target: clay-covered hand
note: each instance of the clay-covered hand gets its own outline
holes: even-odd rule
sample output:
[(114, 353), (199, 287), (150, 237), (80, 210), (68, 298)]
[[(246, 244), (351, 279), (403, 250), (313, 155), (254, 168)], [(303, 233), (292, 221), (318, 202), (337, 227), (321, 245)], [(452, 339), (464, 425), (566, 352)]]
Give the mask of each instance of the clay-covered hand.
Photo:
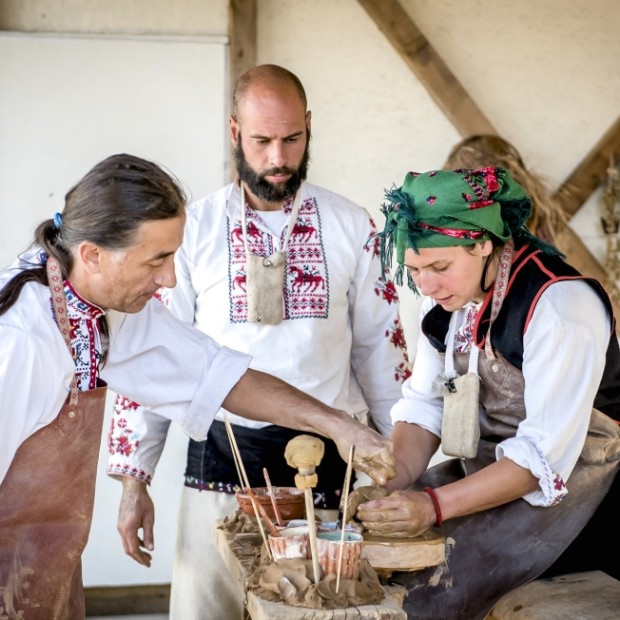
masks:
[(355, 470), (364, 472), (380, 486), (384, 485), (389, 479), (395, 477), (395, 464), (392, 445), (391, 441), (365, 425), (351, 419), (351, 422), (355, 422), (355, 426), (347, 428), (347, 432), (333, 437), (341, 457), (346, 461), (348, 461), (350, 445), (355, 445), (353, 464)]
[(401, 490), (392, 492), (389, 496), (360, 504), (357, 509), (357, 517), (368, 532), (373, 535), (399, 538), (414, 537), (428, 530), (436, 522), (436, 515), (433, 503), (429, 496), (423, 492)]
[[(129, 477), (123, 477), (123, 491), (120, 504), (117, 528), (121, 537), (125, 553), (130, 556), (138, 563), (148, 567), (151, 565), (151, 554), (143, 550), (153, 551), (154, 547), (153, 527), (154, 523), (154, 505), (148, 493), (146, 484), (136, 479)], [(143, 537), (139, 537), (139, 529), (142, 529)]]
[(360, 504), (368, 502), (372, 500), (379, 499), (387, 496), (388, 492), (385, 488), (374, 486), (363, 486), (354, 489), (349, 495), (346, 510), (344, 510), (344, 523), (356, 518), (357, 509)]

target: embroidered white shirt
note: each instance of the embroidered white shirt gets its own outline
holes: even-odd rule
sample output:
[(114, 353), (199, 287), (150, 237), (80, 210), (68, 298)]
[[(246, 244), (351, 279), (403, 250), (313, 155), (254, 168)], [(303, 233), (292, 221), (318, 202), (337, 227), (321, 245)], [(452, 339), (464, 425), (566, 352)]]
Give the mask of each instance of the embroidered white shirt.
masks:
[[(532, 505), (551, 506), (566, 492), (564, 488), (555, 488), (553, 479), (557, 474), (566, 483), (581, 451), (588, 431), (593, 401), (602, 377), (611, 326), (610, 319), (601, 300), (588, 284), (582, 281), (557, 282), (546, 289), (537, 304), (524, 337), (524, 350), (522, 370), (526, 386), (524, 397), (526, 417), (519, 425), (515, 436), (497, 444), (496, 458), (507, 457), (528, 470), (540, 479), (540, 489), (523, 497)], [(404, 421), (419, 424), (440, 438), (443, 398), (432, 390), (433, 381), (443, 372), (443, 362), (426, 337), (420, 333), (412, 377), (403, 384), (403, 397), (391, 410), (393, 422)], [(420, 321), (436, 303), (428, 297), (422, 302)]]
[[(298, 217), (289, 240), (284, 289), (284, 320), (277, 326), (248, 323), (245, 284), (245, 260), (238, 185), (233, 183), (189, 206), (183, 244), (177, 255), (177, 286), (165, 295), (172, 312), (229, 347), (252, 354), (252, 367), (277, 376), (326, 403), (363, 420), (368, 413), (380, 431), (388, 436), (391, 431), (390, 407), (399, 399), (402, 382), (409, 374), (395, 285), (380, 281), (377, 239), (368, 243), (375, 226), (365, 210), (337, 194), (308, 183), (301, 185), (302, 200)], [(158, 419), (128, 400), (116, 403), (108, 466), (109, 474), (128, 474), (150, 481), (165, 441), (167, 422)], [(253, 254), (266, 256), (281, 249), (288, 218), (281, 218), (278, 235), (262, 220), (261, 213), (246, 208), (248, 244)], [(231, 423), (257, 428), (267, 425), (230, 415)], [(290, 213), (292, 199), (283, 209)], [(131, 428), (129, 436), (119, 424)]]
[[(140, 313), (126, 314), (111, 311), (106, 314), (110, 330), (110, 345), (108, 359), (100, 375), (111, 388), (146, 403), (161, 416), (180, 424), (187, 434), (197, 439), (204, 439), (211, 423), (223, 400), (248, 367), (251, 358), (247, 355), (222, 347), (212, 339), (174, 318), (158, 300), (151, 300)], [(4, 403), (0, 416), (0, 483), (4, 478), (19, 446), (35, 432), (55, 419), (67, 397), (76, 365), (53, 318), (49, 288), (30, 281), (25, 285), (16, 304), (0, 317), (0, 341), (3, 345), (0, 360), (0, 402)], [(93, 307), (75, 297), (70, 299), (69, 316), (75, 320), (85, 319), (81, 327), (74, 335), (73, 346), (83, 352), (83, 358), (78, 365), (81, 387), (89, 387), (93, 379), (93, 362), (98, 361), (100, 347)]]

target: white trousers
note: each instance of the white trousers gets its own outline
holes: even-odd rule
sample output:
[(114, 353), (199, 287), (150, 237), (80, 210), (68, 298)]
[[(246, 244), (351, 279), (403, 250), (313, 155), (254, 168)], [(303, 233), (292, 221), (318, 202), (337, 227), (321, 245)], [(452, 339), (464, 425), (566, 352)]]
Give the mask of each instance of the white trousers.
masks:
[(243, 620), (243, 598), (238, 585), (232, 578), (217, 549), (214, 542), (215, 521), (234, 513), (238, 505), (234, 495), (210, 491), (201, 491), (183, 486), (179, 512), (176, 551), (172, 577), (170, 608), (170, 620)]
[[(244, 620), (244, 601), (238, 585), (231, 576), (215, 545), (215, 522), (234, 513), (239, 506), (234, 495), (210, 491), (200, 491), (184, 486), (181, 495), (177, 532), (176, 552), (173, 567), (170, 606), (170, 620)], [(336, 520), (337, 510), (316, 510), (316, 516), (322, 520)]]

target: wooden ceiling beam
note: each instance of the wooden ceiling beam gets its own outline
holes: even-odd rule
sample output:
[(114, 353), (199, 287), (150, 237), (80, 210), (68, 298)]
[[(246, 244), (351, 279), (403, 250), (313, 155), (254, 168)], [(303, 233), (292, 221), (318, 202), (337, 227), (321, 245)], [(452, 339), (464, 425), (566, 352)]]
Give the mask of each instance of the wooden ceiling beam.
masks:
[(230, 50), (230, 84), (234, 85), (241, 75), (256, 64), (257, 52), (257, 0), (229, 0), (228, 9), (228, 31)]
[(403, 8), (398, 0), (358, 0), (401, 57), (426, 88), (433, 99), (463, 137), (474, 134), (485, 133), (498, 134), (493, 126), (471, 98)]
[[(229, 0), (228, 7), (229, 66), (229, 88), (231, 92), (238, 79), (248, 70), (257, 64), (257, 0)], [(234, 158), (231, 153), (229, 157), (229, 180), (234, 180), (236, 176), (236, 168)]]
[(573, 216), (590, 197), (595, 190), (606, 180), (607, 168), (612, 164), (617, 166), (620, 161), (620, 115), (616, 120), (557, 191), (555, 196), (561, 203), (568, 216)]

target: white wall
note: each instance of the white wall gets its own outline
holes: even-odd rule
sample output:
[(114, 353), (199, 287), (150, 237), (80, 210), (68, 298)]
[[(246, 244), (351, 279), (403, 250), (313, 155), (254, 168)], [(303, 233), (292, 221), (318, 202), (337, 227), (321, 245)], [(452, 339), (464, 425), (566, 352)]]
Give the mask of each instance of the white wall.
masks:
[[(226, 37), (216, 36), (97, 35), (93, 36), (0, 33), (0, 221), (0, 263), (3, 267), (30, 244), (35, 226), (63, 208), (64, 194), (95, 163), (113, 153), (126, 152), (154, 160), (178, 175), (190, 197), (195, 198), (222, 186), (227, 181), (229, 159), (225, 124), (227, 72)], [(187, 440), (176, 426), (172, 430), (152, 489), (157, 508), (156, 551), (153, 567), (148, 571), (123, 554), (115, 528), (121, 484), (105, 475), (107, 456), (106, 438), (111, 409), (108, 405), (102, 443), (92, 532), (84, 557), (84, 584), (169, 583), (179, 491), (182, 485)]]
[[(413, 20), (496, 129), (519, 149), (528, 165), (548, 180), (551, 189), (561, 184), (618, 116), (620, 97), (620, 4), (614, 0), (520, 0), (502, 3), (495, 0), (400, 0)], [(382, 200), (382, 189), (400, 183), (408, 170), (423, 170), (441, 166), (451, 146), (461, 138), (356, 0), (315, 0), (306, 3), (293, 0), (260, 0), (258, 61), (282, 63), (300, 75), (306, 87), (313, 116), (313, 160), (310, 172), (311, 178), (364, 204), (382, 221), (378, 208)], [(400, 292), (407, 342), (415, 344), (417, 305), (408, 289)], [(596, 203), (589, 205), (586, 242), (601, 255), (602, 248)]]
[[(516, 145), (530, 166), (546, 177), (552, 190), (564, 180), (616, 118), (620, 99), (620, 4), (615, 0), (544, 0), (400, 0), (453, 73), (499, 131)], [(449, 149), (460, 137), (356, 0), (258, 0), (258, 61), (282, 64), (296, 72), (305, 84), (313, 117), (311, 180), (341, 192), (369, 208), (381, 224), (379, 212), (383, 189), (401, 181), (407, 169), (422, 170), (441, 166)], [(160, 0), (90, 0), (87, 10), (79, 0), (5, 0), (0, 9), (0, 25), (23, 29), (92, 32), (148, 32), (195, 34), (225, 34), (225, 0), (179, 0), (178, 4)], [(92, 576), (92, 564), (101, 564), (107, 581), (92, 578), (87, 585), (169, 580), (167, 552), (172, 546), (173, 523), (158, 521), (158, 572), (144, 570), (121, 556), (113, 528), (117, 511), (118, 487), (109, 490), (101, 482), (93, 538), (101, 539), (115, 551), (104, 558), (87, 555), (85, 571)], [(577, 216), (575, 228), (595, 253), (603, 251), (595, 199)], [(409, 291), (401, 292), (407, 340), (415, 344), (417, 305)], [(177, 500), (170, 495), (158, 500), (158, 509)], [(160, 467), (159, 477), (178, 476), (177, 462), (171, 474)], [(46, 159), (51, 167), (57, 158), (55, 151)], [(62, 155), (72, 152), (72, 144), (65, 144)], [(193, 119), (188, 119), (186, 132), (193, 132)], [(92, 140), (96, 142), (102, 137), (93, 128)], [(194, 86), (201, 78), (194, 75), (189, 81)], [(0, 209), (6, 218), (6, 206), (0, 203)]]

